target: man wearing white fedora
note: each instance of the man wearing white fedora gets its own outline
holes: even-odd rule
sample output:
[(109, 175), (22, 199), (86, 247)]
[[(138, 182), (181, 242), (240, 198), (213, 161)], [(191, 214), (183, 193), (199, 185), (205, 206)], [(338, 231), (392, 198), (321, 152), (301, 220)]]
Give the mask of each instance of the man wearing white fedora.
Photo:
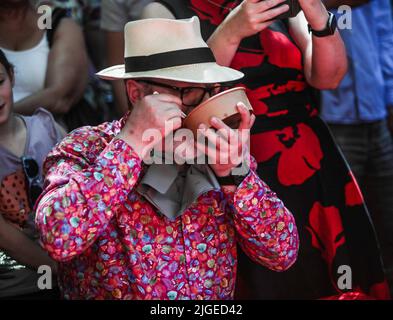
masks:
[[(100, 72), (99, 76), (106, 79), (125, 79), (128, 97), (133, 109), (123, 119), (95, 127), (84, 127), (71, 132), (49, 155), (45, 163), (46, 187), (37, 207), (36, 222), (40, 232), (43, 245), (53, 258), (59, 261), (59, 283), (65, 299), (233, 299), (237, 263), (236, 244), (240, 244), (253, 260), (273, 270), (284, 271), (295, 262), (298, 250), (298, 234), (293, 216), (271, 190), (255, 173), (253, 159), (244, 177), (231, 174), (240, 162), (219, 162), (199, 165), (155, 164), (146, 165), (144, 161), (154, 146), (142, 140), (144, 131), (154, 128), (160, 132), (164, 140), (182, 125), (182, 117), (208, 97), (220, 91), (219, 83), (225, 83), (242, 78), (242, 73), (216, 64), (213, 54), (201, 37), (198, 18), (183, 20), (150, 19), (131, 22), (125, 26), (125, 64), (111, 67)], [(221, 120), (211, 118), (211, 127), (228, 131), (228, 140), (211, 130), (205, 130), (206, 137), (215, 147), (230, 146), (234, 135), (242, 136), (236, 146), (241, 152), (247, 143), (242, 135), (226, 126)], [(239, 131), (249, 130), (254, 119), (242, 104), (237, 104), (241, 118)]]

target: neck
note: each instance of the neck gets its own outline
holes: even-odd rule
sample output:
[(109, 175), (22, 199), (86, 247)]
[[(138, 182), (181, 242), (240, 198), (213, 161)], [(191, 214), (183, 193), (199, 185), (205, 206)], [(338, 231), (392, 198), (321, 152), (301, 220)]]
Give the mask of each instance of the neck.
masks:
[(19, 122), (17, 116), (13, 113), (12, 112), (10, 116), (7, 121), (6, 123), (0, 124), (0, 144), (4, 144), (15, 136), (15, 133), (18, 132)]

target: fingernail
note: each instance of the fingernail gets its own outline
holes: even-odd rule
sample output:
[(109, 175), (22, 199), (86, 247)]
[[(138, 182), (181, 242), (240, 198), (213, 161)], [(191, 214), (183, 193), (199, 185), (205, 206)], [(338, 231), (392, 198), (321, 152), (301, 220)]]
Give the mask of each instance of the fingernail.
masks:
[(153, 92), (154, 95), (158, 95), (160, 93), (156, 91)]

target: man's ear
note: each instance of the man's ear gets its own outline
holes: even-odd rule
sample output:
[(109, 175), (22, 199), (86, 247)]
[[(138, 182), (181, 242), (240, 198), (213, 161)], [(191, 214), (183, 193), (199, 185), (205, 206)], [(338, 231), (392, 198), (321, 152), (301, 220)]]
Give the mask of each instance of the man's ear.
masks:
[(145, 96), (144, 89), (143, 85), (134, 80), (130, 79), (126, 81), (126, 88), (127, 94), (129, 101), (133, 104), (137, 101), (142, 99)]

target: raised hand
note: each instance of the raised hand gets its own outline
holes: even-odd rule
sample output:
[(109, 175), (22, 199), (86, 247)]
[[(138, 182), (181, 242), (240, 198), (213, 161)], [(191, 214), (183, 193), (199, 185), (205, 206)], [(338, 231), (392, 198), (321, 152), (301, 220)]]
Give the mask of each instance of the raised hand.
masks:
[(155, 145), (153, 145), (148, 141), (144, 141), (143, 136), (150, 129), (154, 129), (160, 135), (160, 139), (157, 143), (161, 142), (162, 140), (172, 132), (180, 128), (182, 124), (182, 119), (184, 115), (180, 108), (181, 108), (182, 103), (179, 97), (167, 94), (152, 94), (144, 97), (135, 103), (133, 110), (127, 120), (125, 125), (117, 137), (122, 139), (132, 147), (143, 160), (146, 156)]

